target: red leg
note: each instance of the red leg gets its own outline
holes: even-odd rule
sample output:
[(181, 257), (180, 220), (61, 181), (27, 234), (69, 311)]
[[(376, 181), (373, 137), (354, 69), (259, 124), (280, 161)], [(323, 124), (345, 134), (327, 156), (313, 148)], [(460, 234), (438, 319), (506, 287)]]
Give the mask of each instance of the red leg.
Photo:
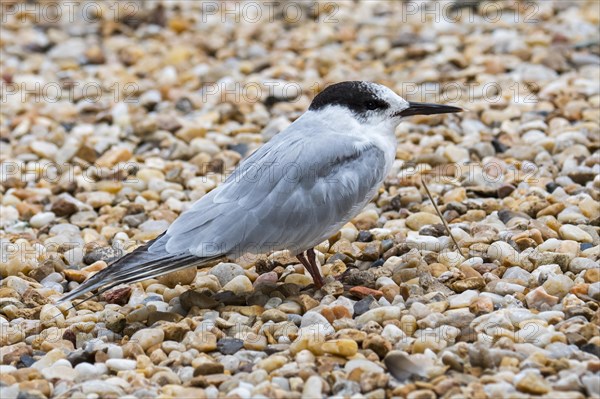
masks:
[(312, 277), (316, 287), (320, 289), (323, 285), (322, 278), (318, 269), (315, 265), (314, 260), (314, 251), (312, 252), (312, 256), (313, 262), (310, 261), (311, 257), (311, 249), (307, 253), (309, 256), (309, 260), (307, 260), (303, 252), (295, 256), (309, 273)]
[(316, 255), (313, 248), (312, 248), (307, 251), (308, 260), (311, 265), (312, 268), (314, 273), (313, 275), (313, 279), (317, 288), (321, 288), (324, 284), (323, 278), (322, 277), (318, 266), (316, 260)]
[(304, 267), (311, 275), (312, 277), (312, 268), (310, 264), (306, 258), (304, 254), (305, 253), (301, 253), (297, 255), (296, 256), (296, 257)]

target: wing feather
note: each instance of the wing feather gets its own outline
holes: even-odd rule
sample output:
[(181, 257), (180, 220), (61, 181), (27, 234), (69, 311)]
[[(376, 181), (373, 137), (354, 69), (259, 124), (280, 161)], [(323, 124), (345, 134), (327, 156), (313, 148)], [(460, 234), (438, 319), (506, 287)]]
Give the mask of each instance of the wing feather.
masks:
[(197, 256), (213, 256), (218, 253), (243, 252), (246, 247), (255, 252), (263, 252), (295, 246), (301, 247), (320, 242), (323, 236), (331, 235), (365, 205), (385, 176), (385, 161), (383, 151), (373, 144), (333, 132), (320, 132), (312, 137), (304, 137), (307, 131), (293, 130), (279, 134), (245, 160), (223, 184), (199, 200), (183, 215), (174, 222), (167, 231), (168, 240), (166, 246), (167, 253), (176, 253), (188, 249)]

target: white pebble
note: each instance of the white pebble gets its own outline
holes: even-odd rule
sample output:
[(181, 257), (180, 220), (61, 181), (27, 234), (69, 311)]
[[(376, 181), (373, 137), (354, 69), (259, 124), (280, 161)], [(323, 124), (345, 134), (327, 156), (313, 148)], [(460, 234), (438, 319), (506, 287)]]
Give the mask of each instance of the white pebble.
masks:
[(42, 212), (37, 214), (32, 217), (31, 218), (29, 222), (32, 227), (36, 228), (40, 228), (47, 225), (53, 221), (54, 221), (56, 217), (54, 213), (52, 212)]

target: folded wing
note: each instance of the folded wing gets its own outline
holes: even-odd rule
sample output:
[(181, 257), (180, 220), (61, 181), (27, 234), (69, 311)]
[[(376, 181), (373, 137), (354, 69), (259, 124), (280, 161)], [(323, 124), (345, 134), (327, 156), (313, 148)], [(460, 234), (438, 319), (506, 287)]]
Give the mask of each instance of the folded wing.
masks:
[(307, 132), (282, 132), (242, 163), (225, 183), (201, 199), (188, 211), (174, 222), (167, 231), (166, 251), (170, 253), (177, 253), (188, 249), (194, 254), (201, 257), (222, 254), (232, 254), (238, 256), (246, 252), (260, 253), (280, 249), (295, 249), (302, 251), (335, 231), (362, 208), (371, 197), (385, 177), (384, 156), (383, 151), (374, 145), (330, 132), (307, 138), (301, 135)]

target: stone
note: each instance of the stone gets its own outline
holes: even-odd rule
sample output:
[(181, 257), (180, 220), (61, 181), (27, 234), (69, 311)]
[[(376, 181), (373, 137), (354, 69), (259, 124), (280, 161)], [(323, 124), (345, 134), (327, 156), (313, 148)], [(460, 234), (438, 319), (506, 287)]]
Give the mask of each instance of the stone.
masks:
[(454, 308), (469, 307), (472, 302), (479, 296), (479, 292), (472, 290), (467, 290), (460, 294), (449, 297), (448, 300), (450, 308)]
[(105, 363), (106, 365), (110, 370), (117, 371), (135, 370), (137, 365), (137, 364), (136, 360), (122, 359), (108, 359)]
[(316, 328), (316, 330), (325, 334), (332, 333), (334, 330), (330, 323), (324, 316), (319, 313), (313, 311), (309, 311), (303, 315), (300, 327), (303, 328), (307, 327)]
[(39, 320), (46, 325), (51, 326), (55, 325), (59, 327), (63, 326), (65, 322), (65, 317), (57, 306), (52, 304), (46, 304), (41, 308), (39, 316)]
[(595, 283), (600, 281), (600, 268), (592, 268), (594, 269), (589, 269), (584, 272), (584, 278), (585, 282), (590, 283)]
[(392, 349), (392, 344), (386, 339), (381, 335), (373, 333), (368, 335), (363, 341), (362, 348), (366, 350), (371, 350), (381, 358), (384, 358), (387, 353)]
[(358, 286), (359, 287), (354, 287), (350, 288), (349, 293), (359, 298), (360, 299), (362, 299), (371, 295), (376, 299), (382, 298), (383, 294), (381, 291), (372, 289), (370, 288)]
[(53, 143), (39, 140), (34, 140), (36, 141), (31, 142), (30, 147), (33, 152), (43, 158), (51, 160), (54, 160), (56, 155), (58, 151), (58, 147)]
[(569, 240), (573, 240), (579, 242), (588, 242), (590, 243), (594, 241), (591, 235), (580, 228), (576, 226), (567, 224), (560, 227), (559, 232), (560, 236), (564, 239)]
[(525, 291), (525, 287), (521, 285), (517, 284), (510, 283), (503, 281), (499, 281), (495, 284), (495, 288), (494, 291), (496, 294), (503, 295), (512, 295), (516, 293), (521, 293)]
[(29, 221), (30, 225), (35, 228), (40, 228), (49, 224), (55, 220), (56, 216), (53, 212), (42, 212), (33, 216)]
[(215, 334), (208, 332), (204, 331), (198, 334), (193, 332), (188, 332), (183, 341), (187, 348), (188, 345), (193, 348), (201, 352), (211, 352), (217, 350), (217, 338)]
[(193, 307), (197, 307), (201, 309), (213, 309), (219, 306), (219, 302), (216, 301), (212, 298), (203, 293), (191, 290), (188, 290), (179, 296), (181, 306), (184, 310), (189, 311)]
[(423, 227), (427, 225), (430, 225), (442, 223), (441, 219), (437, 215), (425, 212), (419, 212), (409, 216), (406, 220), (406, 224), (411, 230), (418, 231)]
[(102, 294), (102, 298), (109, 304), (125, 305), (128, 301), (132, 292), (131, 287), (127, 286), (124, 287), (116, 288), (106, 292)]
[(225, 367), (220, 363), (207, 362), (197, 366), (194, 370), (194, 377), (201, 375), (217, 374), (221, 374), (225, 371)]
[(113, 147), (100, 156), (96, 161), (96, 164), (101, 167), (111, 168), (120, 162), (124, 162), (130, 159), (132, 155), (131, 150), (125, 147)]
[(244, 341), (240, 339), (232, 338), (224, 338), (217, 341), (217, 350), (225, 355), (232, 355), (236, 353), (244, 347)]
[(244, 276), (244, 269), (240, 266), (234, 263), (221, 263), (211, 268), (210, 274), (216, 276), (221, 286), (224, 286), (234, 278), (238, 276)]
[(303, 388), (302, 393), (302, 398), (308, 399), (311, 398), (321, 398), (322, 396), (324, 382), (320, 377), (316, 375), (311, 375), (306, 381)]
[(97, 248), (85, 254), (83, 260), (85, 264), (90, 265), (94, 264), (95, 262), (102, 261), (106, 262), (108, 264), (124, 255), (123, 254), (122, 250), (112, 247), (103, 247), (101, 248)]
[(525, 297), (525, 300), (529, 308), (532, 308), (540, 310), (546, 310), (552, 307), (558, 303), (559, 298), (548, 294), (543, 287), (539, 287), (529, 292)]
[(502, 277), (503, 279), (512, 280), (520, 280), (519, 282), (525, 285), (527, 285), (531, 277), (531, 273), (530, 273), (520, 267), (516, 266), (507, 269), (504, 273)]
[(232, 292), (237, 295), (240, 295), (252, 292), (253, 291), (253, 287), (252, 283), (249, 278), (244, 275), (238, 275), (232, 279), (228, 283), (223, 286), (223, 290)]
[(514, 378), (515, 386), (519, 391), (531, 394), (538, 395), (542, 395), (548, 393), (551, 389), (550, 384), (544, 380), (538, 370), (530, 370), (525, 370), (518, 374)]
[[(29, 391), (38, 392), (42, 395), (46, 397), (50, 397), (52, 390), (52, 385), (48, 381), (40, 379), (33, 379), (35, 380), (25, 381), (18, 383), (18, 386), (21, 393), (18, 398), (24, 397), (23, 393)], [(39, 397), (37, 394), (35, 397)]]
[(428, 375), (424, 364), (419, 364), (406, 353), (401, 351), (394, 350), (389, 352), (385, 357), (384, 362), (389, 373), (395, 378), (400, 381), (404, 381), (412, 376), (424, 377)]
[(254, 282), (253, 285), (255, 287), (259, 286), (261, 284), (267, 284), (265, 285), (274, 284), (278, 282), (279, 277), (276, 272), (271, 271), (260, 275), (257, 278)]
[(321, 349), (326, 353), (339, 356), (346, 357), (350, 357), (355, 355), (358, 351), (358, 347), (357, 343), (353, 340), (347, 339), (339, 339), (325, 342), (321, 345)]
[(395, 306), (384, 306), (378, 308), (372, 309), (366, 312), (357, 318), (356, 317), (356, 321), (358, 325), (364, 325), (370, 321), (374, 321), (381, 324), (386, 320), (395, 319), (399, 319), (401, 312), (400, 308)]
[(55, 364), (51, 367), (46, 368), (41, 371), (44, 378), (48, 380), (59, 380), (72, 381), (78, 378), (78, 374), (71, 366), (59, 365)]
[(258, 335), (253, 333), (249, 333), (245, 335), (244, 344), (244, 348), (248, 350), (257, 351), (265, 351), (267, 347), (268, 343), (267, 338), (262, 335)]
[(281, 310), (275, 309), (270, 309), (266, 311), (261, 315), (261, 319), (263, 322), (272, 321), (276, 323), (282, 322), (287, 320), (287, 316), (286, 313), (282, 312)]
[(141, 346), (143, 350), (146, 350), (152, 346), (162, 343), (164, 339), (164, 331), (160, 329), (146, 328), (148, 329), (144, 329), (136, 331), (131, 337), (130, 342), (135, 342)]
[(598, 380), (597, 375), (586, 375), (582, 377), (581, 376), (581, 381), (585, 388), (589, 397), (596, 397), (600, 396), (600, 381)]
[(188, 285), (192, 283), (195, 279), (197, 272), (196, 267), (190, 267), (188, 268), (169, 273), (165, 275), (157, 277), (159, 283), (171, 288), (175, 287), (177, 285)]
[(372, 303), (375, 302), (375, 298), (371, 296), (362, 299), (356, 302), (353, 307), (353, 315), (356, 317), (361, 315), (365, 313), (369, 310)]
[(285, 278), (284, 282), (287, 284), (293, 284), (297, 285), (301, 287), (306, 287), (312, 284), (313, 284), (313, 282), (312, 277), (304, 275), (305, 274), (290, 274)]
[(484, 296), (480, 296), (470, 303), (469, 308), (472, 313), (476, 315), (480, 315), (492, 313), (494, 309), (494, 304), (491, 298)]
[(390, 323), (390, 324), (385, 325), (385, 326), (380, 335), (393, 344), (401, 340), (406, 338), (406, 336), (405, 332), (395, 325)]
[(568, 270), (576, 274), (578, 274), (583, 271), (587, 270), (600, 268), (600, 264), (598, 262), (591, 259), (580, 257), (574, 257), (568, 264)]
[(505, 242), (501, 241), (496, 241), (490, 245), (487, 251), (487, 256), (492, 259), (500, 261), (503, 265), (520, 265), (521, 261), (519, 253), (509, 244)]
[(575, 284), (570, 278), (564, 275), (560, 274), (559, 275), (553, 276), (545, 281), (542, 286), (549, 295), (555, 296), (560, 299), (567, 295)]
[(597, 301), (600, 300), (600, 282), (596, 282), (589, 285), (588, 290), (588, 296)]
[(280, 368), (288, 362), (288, 359), (284, 356), (274, 355), (260, 361), (257, 365), (258, 368), (263, 369), (270, 373), (275, 370)]
[(162, 370), (154, 373), (150, 379), (150, 381), (160, 386), (172, 385), (176, 385), (181, 384), (181, 380), (176, 374), (169, 370)]

